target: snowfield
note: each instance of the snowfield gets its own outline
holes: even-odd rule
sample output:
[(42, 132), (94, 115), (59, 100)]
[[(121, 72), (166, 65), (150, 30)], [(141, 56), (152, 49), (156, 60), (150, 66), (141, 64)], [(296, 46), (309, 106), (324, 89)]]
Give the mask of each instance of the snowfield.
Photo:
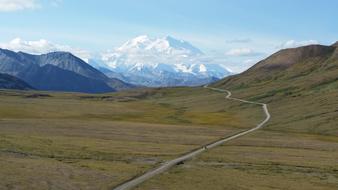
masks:
[(101, 60), (91, 60), (89, 63), (103, 72), (110, 77), (115, 77), (132, 84), (152, 87), (165, 86), (191, 86), (202, 85), (222, 78), (233, 73), (221, 64), (216, 63), (205, 55), (202, 51), (192, 45), (188, 42), (183, 40), (179, 40), (169, 36), (162, 38), (151, 38), (145, 35), (129, 40), (121, 46), (111, 51), (102, 54)]

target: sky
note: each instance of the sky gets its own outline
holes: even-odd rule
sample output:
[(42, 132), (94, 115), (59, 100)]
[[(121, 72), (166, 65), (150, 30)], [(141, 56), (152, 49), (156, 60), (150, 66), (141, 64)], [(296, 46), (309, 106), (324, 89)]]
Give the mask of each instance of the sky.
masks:
[(202, 0), (172, 0), (168, 1), (150, 0), (95, 0), (90, 1), (76, 0), (0, 0), (0, 47), (15, 50), (29, 46), (31, 53), (41, 53), (55, 49), (69, 51), (81, 57), (89, 57), (120, 46), (126, 41), (140, 35), (147, 35), (155, 37), (170, 36), (188, 41), (195, 46), (236, 72), (243, 71), (256, 62), (281, 49), (316, 43), (329, 45), (338, 40), (338, 1), (334, 0)]

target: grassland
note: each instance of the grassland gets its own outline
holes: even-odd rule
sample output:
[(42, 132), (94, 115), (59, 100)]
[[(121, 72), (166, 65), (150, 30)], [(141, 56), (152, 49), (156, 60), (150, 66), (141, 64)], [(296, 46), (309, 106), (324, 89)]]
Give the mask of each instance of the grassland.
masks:
[(338, 137), (326, 137), (319, 135), (310, 135), (265, 131), (261, 131), (237, 140), (227, 143), (220, 147), (213, 149), (189, 162), (178, 166), (164, 174), (154, 178), (146, 182), (136, 189), (192, 189), (250, 189), (292, 189), (297, 190), (302, 189), (306, 190), (327, 189), (337, 189), (338, 185)]
[[(0, 180), (0, 189), (108, 189), (130, 178), (203, 144), (254, 126), (263, 119), (264, 115), (260, 107), (226, 100), (223, 94), (200, 88), (164, 88), (162, 89), (147, 89), (100, 95), (12, 91), (0, 91)], [(305, 85), (304, 79), (281, 80), (278, 77), (250, 85), (228, 87), (235, 97), (268, 103), (272, 117), (268, 124), (261, 130), (208, 151), (200, 156), (148, 181), (141, 185), (136, 189), (295, 189), (338, 189), (338, 136), (337, 119), (338, 95), (335, 82), (317, 84), (317, 80)]]
[(138, 187), (138, 189), (242, 189), (307, 189), (338, 189), (338, 154), (337, 111), (338, 103), (334, 97), (338, 97), (337, 91), (319, 90), (298, 92), (290, 91), (293, 93), (278, 92), (271, 96), (260, 96), (265, 92), (258, 87), (253, 87), (248, 92), (244, 90), (233, 90), (235, 97), (247, 98), (256, 101), (267, 102), (272, 117), (268, 124), (261, 130), (237, 140), (227, 143), (222, 146), (209, 151), (194, 160), (178, 166), (164, 174), (154, 178)]
[(225, 100), (223, 94), (200, 88), (170, 88), (168, 89), (147, 89), (102, 95), (14, 91), (0, 91), (0, 189), (108, 189), (163, 162), (223, 136), (232, 134), (241, 130), (253, 127), (263, 116), (259, 107)]
[(263, 129), (244, 137), (225, 144), (208, 152), (193, 160), (177, 167), (172, 170), (141, 185), (138, 189), (260, 189), (306, 189), (338, 189), (338, 84), (337, 76), (338, 70), (337, 49), (319, 46), (310, 46), (296, 49), (284, 50), (262, 61), (242, 74), (224, 79), (213, 85), (216, 87), (231, 90), (234, 97), (260, 102), (267, 103), (271, 114), (271, 119)]

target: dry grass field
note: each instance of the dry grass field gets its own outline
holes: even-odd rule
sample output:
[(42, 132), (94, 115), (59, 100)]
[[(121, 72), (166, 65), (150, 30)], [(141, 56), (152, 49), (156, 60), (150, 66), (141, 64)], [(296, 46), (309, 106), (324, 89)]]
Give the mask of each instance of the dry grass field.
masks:
[(244, 137), (225, 144), (222, 146), (209, 151), (197, 158), (191, 161), (177, 167), (164, 174), (154, 178), (142, 185), (137, 189), (256, 189), (293, 189), (297, 190), (302, 189), (306, 190), (311, 189), (338, 189), (338, 147), (337, 124), (332, 114), (319, 114), (324, 111), (312, 109), (320, 104), (325, 107), (328, 113), (335, 108), (336, 104), (331, 104), (324, 105), (325, 99), (332, 94), (329, 93), (321, 96), (304, 96), (304, 98), (313, 99), (312, 104), (306, 106), (308, 100), (294, 99), (292, 104), (285, 102), (290, 100), (286, 99), (280, 102), (270, 100), (269, 109), (272, 115), (271, 121), (261, 130)]
[(0, 91), (0, 189), (108, 189), (167, 160), (189, 151), (201, 145), (250, 127), (262, 119), (263, 115), (259, 107), (228, 101), (224, 98), (223, 94), (200, 88), (173, 88), (169, 89), (148, 89), (101, 95), (14, 91)]
[[(145, 89), (109, 94), (94, 95), (84, 94), (8, 91), (0, 91), (0, 182), (0, 189), (109, 189), (166, 161), (214, 140), (254, 126), (262, 120), (264, 116), (261, 107), (253, 105), (226, 100), (223, 94), (200, 88), (164, 88), (160, 89)], [(283, 189), (338, 189), (338, 162), (337, 111), (338, 103), (334, 97), (338, 96), (337, 92), (333, 86), (323, 88), (278, 90), (272, 83), (249, 87), (230, 89), (235, 97), (268, 103), (272, 118), (263, 129), (215, 148), (140, 185), (137, 189)]]
[(320, 135), (309, 135), (293, 133), (286, 133), (267, 131), (263, 130), (225, 144), (220, 147), (211, 150), (197, 158), (178, 166), (167, 172), (146, 182), (136, 189), (202, 189), (232, 189), (236, 190), (247, 189), (255, 189), (259, 190), (264, 189), (292, 189), (297, 190), (302, 189), (307, 190), (328, 189), (335, 190), (338, 186), (338, 137), (328, 137)]
[(227, 189), (258, 189), (280, 189), (309, 190), (326, 189), (333, 190), (338, 189), (338, 124), (337, 118), (338, 96), (337, 90), (331, 86), (330, 88), (319, 88), (303, 90), (296, 89), (287, 91), (280, 90), (271, 83), (243, 89), (231, 89), (234, 97), (242, 98), (267, 103), (272, 117), (264, 128), (247, 136), (240, 138), (209, 151), (194, 159), (144, 183), (138, 189)]

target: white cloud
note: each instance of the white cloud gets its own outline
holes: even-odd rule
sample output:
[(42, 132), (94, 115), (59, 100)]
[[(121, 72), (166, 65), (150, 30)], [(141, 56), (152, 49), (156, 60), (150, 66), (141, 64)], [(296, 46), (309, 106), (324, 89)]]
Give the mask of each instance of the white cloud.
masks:
[(0, 0), (0, 12), (6, 12), (22, 10), (27, 9), (35, 9), (40, 7), (40, 4), (36, 1), (38, 0)]
[(256, 52), (253, 50), (249, 48), (234, 48), (236, 49), (231, 49), (225, 53), (226, 55), (231, 56), (255, 56), (261, 54), (257, 52)]
[[(42, 0), (0, 0), (0, 12), (7, 12), (18, 11), (28, 9), (32, 10), (34, 9), (41, 8), (42, 6)], [(63, 2), (63, 0), (46, 0), (47, 3), (49, 3), (49, 5), (55, 7), (59, 7)]]
[(283, 43), (276, 48), (279, 49), (294, 48), (296, 48), (297, 47), (309, 45), (314, 44), (318, 44), (318, 41), (314, 40), (299, 41), (291, 40), (290, 40), (288, 41), (284, 43)]
[(19, 38), (16, 38), (7, 43), (0, 43), (0, 48), (7, 49), (14, 51), (20, 51), (32, 54), (42, 54), (57, 51), (65, 51), (73, 53), (76, 56), (82, 59), (87, 62), (92, 57), (91, 53), (85, 50), (77, 48), (75, 48), (65, 45), (55, 44), (48, 41), (44, 39), (42, 39), (35, 41), (26, 41)]

